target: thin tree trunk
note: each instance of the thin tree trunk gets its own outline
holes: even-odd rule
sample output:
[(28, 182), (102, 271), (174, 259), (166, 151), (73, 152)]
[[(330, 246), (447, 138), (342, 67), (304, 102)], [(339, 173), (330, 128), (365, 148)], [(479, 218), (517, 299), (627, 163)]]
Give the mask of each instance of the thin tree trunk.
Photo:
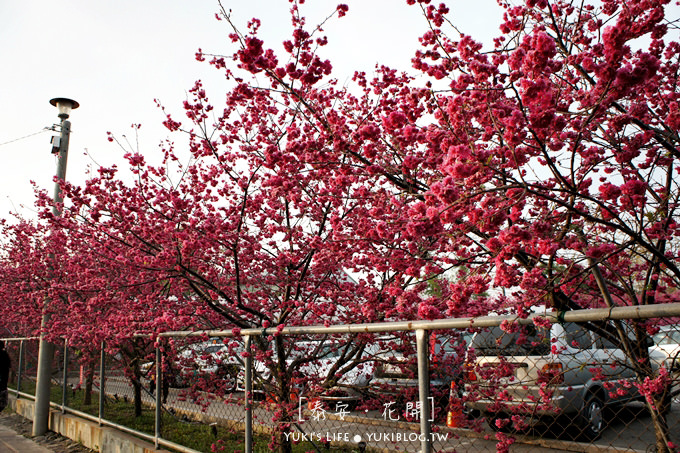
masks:
[(88, 368), (86, 374), (86, 381), (84, 401), (84, 405), (88, 406), (92, 404), (92, 396), (94, 376), (95, 367), (95, 363), (92, 359), (89, 363)]
[(139, 362), (136, 358), (133, 363), (133, 370), (132, 368), (133, 375), (132, 384), (133, 388), (134, 402), (134, 413), (135, 417), (141, 417), (142, 413), (142, 390), (141, 375), (141, 371), (139, 367)]

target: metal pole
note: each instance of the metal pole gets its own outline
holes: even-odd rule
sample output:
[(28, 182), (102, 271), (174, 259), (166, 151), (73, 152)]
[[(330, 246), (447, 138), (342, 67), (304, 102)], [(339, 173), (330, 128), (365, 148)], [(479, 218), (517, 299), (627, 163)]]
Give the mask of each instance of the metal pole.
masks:
[(429, 391), (429, 340), (429, 332), (425, 330), (420, 329), (416, 331), (416, 338), (418, 369), (418, 377), (420, 414), (421, 453), (432, 453), (431, 425), (431, 417)]
[[(613, 319), (641, 319), (680, 316), (680, 303), (659, 304), (636, 306), (625, 306), (609, 308), (571, 310), (564, 312), (553, 311), (542, 313), (534, 313), (525, 318), (521, 318), (517, 315), (491, 316), (429, 320), (388, 322), (359, 324), (296, 326), (286, 327), (277, 332), (282, 335), (357, 333), (376, 333), (402, 331), (457, 329), (477, 328), (498, 326), (504, 320), (521, 324), (532, 324), (535, 317), (545, 318), (548, 322), (575, 322), (598, 321)], [(206, 336), (211, 337), (233, 337), (235, 333), (230, 330), (202, 330), (200, 331), (168, 331), (158, 335), (162, 337), (176, 337), (181, 338)], [(250, 328), (239, 331), (239, 336), (256, 335), (262, 335), (262, 328)], [(149, 334), (138, 334), (139, 337), (149, 337)]]
[(17, 393), (16, 397), (19, 398), (19, 394), (21, 391), (21, 383), (22, 373), (24, 366), (24, 340), (20, 340), (19, 353), (18, 363), (17, 382)]
[(51, 376), (51, 366), (54, 355), (54, 346), (45, 340), (44, 335), (44, 331), (49, 320), (49, 314), (45, 313), (42, 318), (40, 339), (39, 344), (38, 365), (35, 398), (35, 410), (32, 431), (33, 437), (43, 435), (47, 432), (48, 428), (50, 406)]
[(159, 450), (159, 439), (161, 436), (161, 420), (162, 388), (162, 374), (161, 353), (160, 344), (157, 343), (156, 348), (156, 378), (155, 389), (156, 393), (155, 397), (156, 401), (155, 414), (155, 434), (154, 439), (155, 449)]
[(103, 340), (101, 344), (100, 361), (100, 381), (99, 404), (99, 409), (98, 413), (99, 417), (99, 426), (102, 426), (103, 413), (105, 400), (105, 344)]
[(253, 435), (252, 394), (252, 358), (251, 337), (246, 335), (245, 340), (245, 348), (246, 354), (244, 366), (245, 394), (245, 453), (252, 453), (253, 449)]
[(56, 179), (53, 198), (55, 203), (53, 207), (53, 212), (56, 216), (60, 216), (61, 212), (58, 205), (63, 203), (62, 193), (60, 183), (65, 180), (66, 174), (68, 155), (69, 140), (71, 127), (71, 122), (65, 118), (61, 123), (60, 143), (57, 166)]
[[(32, 432), (33, 436), (43, 435), (48, 429), (50, 403), (52, 363), (54, 356), (54, 346), (45, 340), (45, 330), (49, 322), (50, 315), (47, 309), (49, 301), (46, 299), (43, 311), (39, 344), (39, 351), (34, 418)], [(63, 201), (61, 191), (60, 182), (65, 180), (71, 122), (67, 120), (68, 114), (60, 114), (61, 120), (61, 127), (54, 197), (53, 214), (58, 217), (61, 213), (58, 207)], [(78, 105), (74, 101), (70, 101), (75, 109)]]
[(62, 394), (62, 413), (65, 413), (65, 408), (67, 404), (68, 396), (68, 381), (67, 383), (68, 377), (68, 340), (66, 339), (64, 340), (63, 359), (63, 371)]

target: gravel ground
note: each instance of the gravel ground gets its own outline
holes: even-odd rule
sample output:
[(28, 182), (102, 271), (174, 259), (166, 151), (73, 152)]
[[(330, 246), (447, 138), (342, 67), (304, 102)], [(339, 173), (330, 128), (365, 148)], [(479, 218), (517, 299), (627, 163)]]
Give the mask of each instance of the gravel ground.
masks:
[(38, 444), (56, 453), (93, 453), (97, 451), (88, 448), (70, 439), (51, 431), (42, 436), (32, 437), (32, 421), (29, 420), (15, 413), (6, 409), (0, 413), (0, 424), (8, 427), (24, 437), (30, 438)]

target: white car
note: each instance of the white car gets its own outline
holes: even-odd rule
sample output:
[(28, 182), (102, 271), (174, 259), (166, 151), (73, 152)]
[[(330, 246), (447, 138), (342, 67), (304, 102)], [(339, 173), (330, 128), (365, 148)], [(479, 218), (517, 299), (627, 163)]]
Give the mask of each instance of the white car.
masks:
[[(351, 408), (362, 399), (374, 372), (374, 363), (368, 359), (369, 355), (367, 351), (357, 365), (345, 370), (346, 364), (338, 362), (342, 359), (342, 349), (343, 345), (326, 341), (298, 341), (288, 347), (286, 363), (287, 370), (295, 366), (294, 373), (303, 379), (304, 385), (294, 385), (292, 392), (296, 397), (305, 398), (309, 401), (317, 399), (328, 403), (334, 407), (338, 404), (346, 404)], [(265, 396), (272, 384), (270, 370), (263, 362), (255, 362), (253, 368), (254, 380), (253, 387), (256, 393)], [(330, 376), (332, 372), (336, 373), (337, 380), (331, 388), (320, 388)], [(241, 372), (239, 383), (239, 389), (243, 389), (243, 372)], [(335, 366), (339, 367), (334, 371)]]
[(652, 336), (654, 343), (654, 345), (649, 348), (651, 354), (655, 354), (663, 356), (665, 358), (666, 366), (671, 370), (676, 371), (680, 371), (680, 325), (663, 325), (658, 332)]
[(237, 379), (242, 366), (241, 348), (238, 347), (230, 349), (227, 345), (218, 340), (217, 341), (197, 343), (183, 349), (179, 356), (177, 364), (179, 368), (178, 371), (179, 378), (186, 383), (202, 378), (209, 379), (217, 379), (224, 382), (226, 391), (230, 392), (236, 390)]
[[(163, 380), (172, 387), (188, 387), (198, 379), (217, 379), (224, 382), (226, 391), (230, 392), (236, 390), (237, 378), (242, 367), (242, 359), (240, 355), (241, 347), (231, 349), (219, 340), (203, 342), (194, 343), (182, 348), (167, 370)], [(148, 362), (142, 365), (142, 371), (151, 381), (155, 381), (155, 362)]]
[[(370, 383), (371, 389), (375, 399), (380, 400), (386, 398), (395, 403), (401, 410), (403, 405), (417, 400), (419, 388), (417, 357), (414, 334), (403, 338), (394, 338), (390, 340), (384, 340), (386, 345), (393, 345), (387, 351), (376, 356), (374, 376)], [(429, 362), (430, 394), (433, 399), (436, 412), (444, 414), (449, 403), (452, 382), (460, 383), (462, 371), (462, 362), (465, 356), (466, 345), (470, 340), (472, 334), (467, 332), (453, 331), (444, 332), (439, 331), (429, 333)], [(460, 390), (456, 384), (455, 389)]]

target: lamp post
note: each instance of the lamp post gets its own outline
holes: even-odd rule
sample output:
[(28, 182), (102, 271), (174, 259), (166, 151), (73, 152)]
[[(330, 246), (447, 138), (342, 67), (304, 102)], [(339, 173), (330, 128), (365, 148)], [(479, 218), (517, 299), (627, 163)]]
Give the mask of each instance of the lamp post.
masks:
[[(45, 340), (45, 329), (49, 320), (49, 314), (45, 308), (42, 317), (40, 338), (34, 416), (32, 432), (33, 436), (43, 435), (48, 429), (50, 402), (51, 367), (54, 354), (54, 345)], [(79, 104), (75, 101), (67, 98), (55, 98), (50, 100), (50, 104), (57, 107), (60, 120), (60, 135), (52, 140), (53, 147), (52, 152), (58, 157), (54, 195), (53, 215), (58, 216), (62, 213), (59, 207), (63, 201), (60, 182), (65, 180), (71, 124), (68, 120), (71, 110), (78, 108)]]
[(65, 98), (54, 98), (49, 102), (58, 109), (58, 116), (61, 120), (61, 132), (58, 138), (58, 143), (53, 143), (53, 154), (57, 154), (58, 158), (57, 167), (57, 180), (55, 184), (53, 214), (60, 215), (57, 205), (63, 202), (61, 194), (61, 189), (60, 182), (65, 180), (69, 141), (71, 123), (68, 120), (71, 110), (78, 108), (79, 106), (78, 102)]

